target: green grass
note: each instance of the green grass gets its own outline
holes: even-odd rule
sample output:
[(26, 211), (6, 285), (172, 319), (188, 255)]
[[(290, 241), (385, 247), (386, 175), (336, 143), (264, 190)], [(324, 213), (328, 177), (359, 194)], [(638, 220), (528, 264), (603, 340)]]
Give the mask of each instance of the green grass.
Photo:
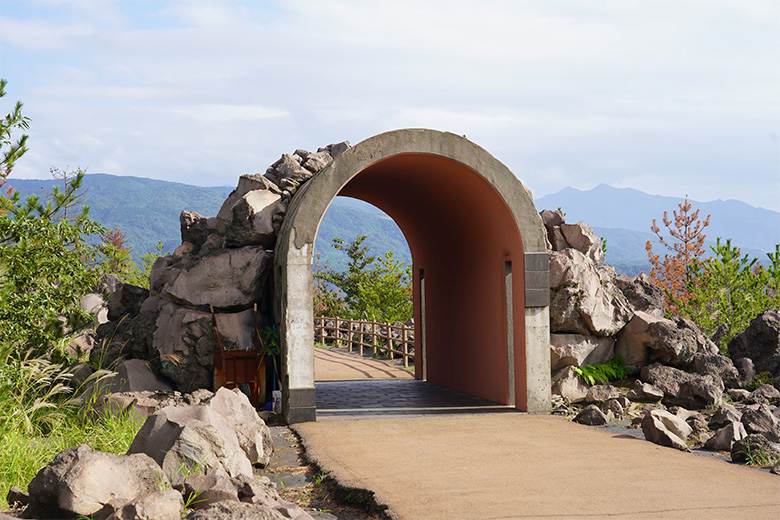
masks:
[[(15, 359), (9, 354), (10, 350), (0, 344), (0, 447), (0, 510), (6, 510), (9, 506), (5, 497), (10, 486), (15, 485), (25, 490), (30, 480), (62, 450), (85, 443), (96, 450), (117, 454), (126, 452), (141, 425), (133, 416), (131, 412), (95, 414), (88, 402), (85, 406), (82, 400), (75, 398), (67, 385), (70, 375), (63, 366), (43, 359)], [(100, 371), (89, 382), (97, 384), (110, 372)]]

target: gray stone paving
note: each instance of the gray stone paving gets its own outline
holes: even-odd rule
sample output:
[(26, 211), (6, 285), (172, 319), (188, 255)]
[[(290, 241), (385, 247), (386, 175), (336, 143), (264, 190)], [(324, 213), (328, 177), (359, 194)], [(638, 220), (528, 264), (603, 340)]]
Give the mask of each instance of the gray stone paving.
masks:
[(364, 381), (332, 381), (316, 383), (317, 419), (347, 419), (364, 418), (370, 416), (414, 416), (434, 414), (517, 412), (514, 408), (430, 383), (417, 380), (368, 380)]

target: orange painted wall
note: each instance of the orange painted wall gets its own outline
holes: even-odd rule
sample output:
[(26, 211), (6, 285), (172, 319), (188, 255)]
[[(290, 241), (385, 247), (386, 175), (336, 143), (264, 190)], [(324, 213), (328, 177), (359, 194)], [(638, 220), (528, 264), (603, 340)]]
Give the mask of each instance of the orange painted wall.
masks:
[[(380, 208), (393, 218), (405, 234), (413, 256), (415, 277), (424, 268), (426, 292), (427, 381), (505, 404), (509, 399), (505, 279), (505, 261), (511, 261), (513, 276), (513, 309), (516, 406), (525, 410), (525, 399), (523, 246), (520, 233), (504, 200), (494, 187), (470, 168), (441, 156), (422, 154), (400, 154), (375, 163), (354, 176), (339, 194), (364, 200)], [(415, 279), (415, 323), (421, 324), (419, 282)], [(421, 367), (420, 347), (418, 343), (416, 366)]]

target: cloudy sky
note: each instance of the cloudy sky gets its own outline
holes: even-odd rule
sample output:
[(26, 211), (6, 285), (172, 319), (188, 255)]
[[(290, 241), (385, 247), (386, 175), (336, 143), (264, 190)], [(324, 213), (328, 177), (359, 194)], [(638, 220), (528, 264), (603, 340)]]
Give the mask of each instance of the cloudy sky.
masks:
[(0, 109), (4, 115), (18, 98), (31, 120), (29, 153), (18, 163), (12, 178), (48, 178), (50, 167), (86, 168), (88, 172), (140, 176), (207, 186), (235, 184), (239, 174), (261, 172), (281, 154), (347, 140), (354, 143), (390, 129), (424, 127), (464, 134), (506, 164), (538, 197), (571, 186), (585, 190), (602, 183), (702, 201), (733, 198), (780, 211), (780, 3), (775, 0), (563, 0), (559, 1), (357, 0), (0, 0), (0, 75), (9, 81)]

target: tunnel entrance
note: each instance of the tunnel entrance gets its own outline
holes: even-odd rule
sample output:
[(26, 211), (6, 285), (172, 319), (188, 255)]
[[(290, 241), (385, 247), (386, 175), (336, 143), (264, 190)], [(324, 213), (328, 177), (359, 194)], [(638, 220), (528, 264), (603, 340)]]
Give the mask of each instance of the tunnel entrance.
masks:
[(431, 130), (400, 130), (376, 136), (353, 146), (304, 185), (292, 200), (277, 243), (275, 258), (275, 277), (282, 360), (283, 412), (289, 423), (316, 419), (313, 365), (312, 256), (317, 229), (329, 204), (337, 194), (364, 200), (390, 215), (405, 235), (412, 254), (415, 318), (415, 378), (529, 412), (549, 412), (549, 284), (547, 251), (543, 227), (531, 199), (521, 182), (501, 163), (466, 138)]

